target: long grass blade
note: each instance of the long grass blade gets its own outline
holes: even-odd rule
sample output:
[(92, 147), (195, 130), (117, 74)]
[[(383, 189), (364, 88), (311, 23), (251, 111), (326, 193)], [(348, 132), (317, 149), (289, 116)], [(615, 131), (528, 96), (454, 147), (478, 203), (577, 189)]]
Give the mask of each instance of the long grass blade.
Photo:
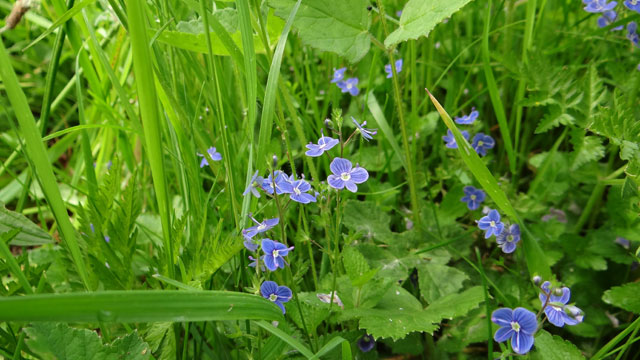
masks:
[(3, 259), (11, 270), (12, 274), (17, 278), (20, 284), (23, 288), (27, 294), (32, 294), (33, 291), (29, 282), (19, 265), (16, 261), (7, 244), (20, 233), (20, 229), (15, 229), (0, 235), (0, 253)]
[(255, 324), (277, 337), (298, 351), (304, 356), (308, 359), (314, 358), (313, 352), (303, 344), (288, 334), (270, 324), (263, 321), (256, 321)]

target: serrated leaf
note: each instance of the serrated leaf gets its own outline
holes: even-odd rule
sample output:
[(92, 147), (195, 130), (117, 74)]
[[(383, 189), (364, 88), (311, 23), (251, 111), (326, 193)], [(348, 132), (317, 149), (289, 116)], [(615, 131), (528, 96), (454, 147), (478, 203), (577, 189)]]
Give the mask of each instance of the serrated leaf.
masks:
[(450, 294), (437, 300), (425, 309), (426, 315), (432, 322), (437, 323), (441, 322), (444, 319), (452, 319), (456, 317), (465, 315), (470, 311), (478, 307), (484, 300), (484, 295), (481, 286), (476, 286), (457, 294)]
[(591, 161), (595, 161), (601, 159), (605, 154), (605, 149), (602, 143), (602, 138), (595, 136), (586, 136), (586, 131), (579, 128), (571, 130), (571, 142), (573, 145), (574, 150), (571, 154), (570, 160), (571, 162), (570, 169), (573, 171), (577, 169), (581, 166)]
[(435, 26), (470, 2), (472, 0), (410, 0), (404, 7), (400, 20), (400, 26), (386, 38), (384, 42), (386, 47), (389, 47), (406, 40), (419, 38), (421, 36), (427, 36)]
[(548, 360), (574, 360), (585, 359), (585, 358), (577, 347), (572, 343), (563, 339), (559, 336), (553, 336), (544, 330), (540, 330), (535, 337), (534, 346), (535, 346), (534, 350), (531, 354), (531, 359)]
[(21, 214), (8, 210), (3, 205), (0, 209), (0, 233), (10, 232), (13, 229), (19, 229), (21, 230), (13, 239), (10, 243), (11, 245), (20, 246), (32, 246), (53, 243), (52, 237), (38, 226)]
[(371, 237), (380, 237), (391, 233), (389, 226), (391, 219), (389, 215), (383, 211), (373, 202), (367, 202), (352, 200), (348, 200), (345, 205), (343, 216), (343, 224), (347, 227), (355, 231), (362, 232), (364, 236)]
[(539, 123), (535, 130), (535, 134), (543, 133), (553, 128), (557, 127), (561, 125), (569, 125), (575, 123), (575, 118), (571, 115), (563, 111), (562, 107), (556, 106), (551, 107), (551, 111), (542, 118)]
[[(321, 0), (303, 0), (294, 21), (294, 27), (297, 31), (303, 43), (320, 50), (334, 52), (344, 57), (351, 62), (356, 62), (369, 52), (370, 44), (369, 32), (370, 20), (367, 7), (370, 3), (366, 0), (333, 1)], [(275, 9), (276, 15), (283, 19), (287, 17), (296, 2), (295, 0), (268, 0), (266, 4)]]
[(606, 291), (603, 296), (603, 301), (612, 305), (637, 314), (640, 314), (640, 297), (637, 295), (640, 294), (640, 285), (639, 281), (634, 283), (628, 283), (622, 286), (614, 287)]
[(370, 267), (363, 255), (359, 251), (353, 247), (347, 247), (343, 249), (342, 256), (343, 263), (346, 272), (352, 282), (357, 279), (361, 277), (370, 270)]
[(464, 281), (468, 279), (468, 276), (460, 270), (446, 265), (427, 263), (419, 266), (418, 268), (419, 286), (422, 297), (430, 304), (444, 296), (455, 293), (461, 289)]

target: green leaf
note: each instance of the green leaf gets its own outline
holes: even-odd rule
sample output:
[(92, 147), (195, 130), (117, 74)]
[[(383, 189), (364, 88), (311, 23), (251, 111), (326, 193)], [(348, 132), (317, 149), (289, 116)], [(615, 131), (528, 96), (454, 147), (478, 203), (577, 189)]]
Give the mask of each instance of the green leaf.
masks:
[(353, 246), (343, 248), (342, 256), (343, 264), (345, 268), (347, 274), (353, 283), (356, 280), (364, 276), (370, 269), (370, 267), (363, 255), (357, 250)]
[[(367, 8), (369, 1), (365, 0), (333, 1), (319, 0), (304, 0), (301, 4), (298, 15), (293, 23), (303, 43), (323, 51), (329, 51), (339, 54), (351, 62), (356, 62), (369, 52), (370, 44), (369, 32), (370, 20)], [(288, 16), (296, 1), (292, 0), (268, 0), (267, 4), (275, 9), (277, 15), (284, 19)]]
[(0, 208), (0, 233), (8, 232), (13, 229), (19, 229), (21, 230), (13, 239), (10, 244), (16, 246), (32, 246), (53, 243), (52, 237), (46, 232), (23, 215), (7, 209), (4, 206)]
[(428, 36), (430, 32), (436, 25), (456, 12), (472, 0), (449, 0), (445, 1), (439, 0), (410, 0), (404, 7), (400, 20), (400, 26), (385, 39), (385, 46), (389, 47), (401, 42), (411, 39), (416, 39), (421, 36)]
[(376, 123), (376, 127), (380, 129), (391, 146), (394, 150), (394, 154), (398, 156), (404, 168), (408, 171), (408, 167), (405, 156), (402, 155), (403, 153), (394, 134), (392, 129), (385, 116), (375, 96), (373, 91), (370, 91), (367, 96), (367, 105)]
[(531, 359), (538, 360), (574, 360), (585, 359), (585, 358), (577, 347), (572, 343), (563, 339), (559, 336), (553, 336), (544, 330), (540, 330), (536, 336), (534, 344), (535, 348), (531, 355)]
[(389, 228), (391, 219), (387, 212), (380, 210), (379, 206), (372, 202), (367, 202), (352, 200), (348, 200), (344, 206), (343, 223), (346, 227), (355, 231), (361, 232), (365, 235), (363, 236), (380, 238), (391, 233)]
[(605, 149), (602, 143), (602, 138), (595, 136), (586, 136), (586, 130), (576, 128), (571, 131), (571, 142), (573, 145), (574, 150), (571, 154), (571, 170), (574, 171), (584, 164), (589, 162), (601, 159), (605, 154)]
[(279, 338), (293, 348), (297, 350), (304, 356), (308, 359), (315, 357), (311, 350), (299, 341), (283, 331), (266, 322), (262, 321), (258, 321), (254, 323), (260, 327), (269, 332), (273, 335)]
[(453, 318), (466, 315), (470, 311), (478, 307), (484, 300), (484, 296), (482, 287), (476, 286), (463, 291), (462, 293), (450, 294), (437, 300), (425, 309), (426, 315), (432, 322), (437, 323), (441, 322), (444, 319), (453, 319)]
[(550, 111), (540, 121), (535, 130), (535, 134), (543, 133), (561, 125), (570, 125), (575, 123), (575, 118), (571, 115), (563, 111), (561, 107), (557, 106), (553, 106)]
[(622, 286), (614, 287), (606, 291), (603, 296), (603, 300), (607, 303), (612, 305), (637, 314), (640, 314), (640, 297), (637, 295), (640, 294), (640, 285), (639, 281), (634, 283), (628, 283)]
[(253, 319), (282, 320), (282, 312), (277, 306), (262, 297), (245, 293), (218, 291), (179, 291), (135, 290), (133, 291), (109, 291), (89, 293), (77, 293), (34, 295), (17, 297), (4, 297), (0, 299), (0, 321), (51, 321), (74, 322), (114, 322), (129, 323), (134, 322), (199, 321)]
[(462, 271), (446, 265), (438, 264), (426, 263), (418, 266), (419, 288), (422, 296), (429, 304), (449, 294), (455, 293), (461, 289), (464, 281), (469, 279), (467, 275)]

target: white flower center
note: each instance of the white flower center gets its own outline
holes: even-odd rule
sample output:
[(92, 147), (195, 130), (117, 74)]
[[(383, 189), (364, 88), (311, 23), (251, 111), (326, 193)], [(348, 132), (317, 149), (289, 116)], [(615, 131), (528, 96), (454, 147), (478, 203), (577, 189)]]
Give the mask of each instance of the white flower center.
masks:
[(263, 230), (267, 228), (267, 225), (263, 223), (261, 223), (257, 228), (257, 230)]
[(495, 221), (490, 221), (490, 225), (491, 227), (495, 227), (496, 225)]
[(340, 176), (340, 178), (344, 181), (349, 181), (351, 177), (350, 173), (348, 172), (343, 172)]
[(353, 88), (353, 85), (351, 83), (347, 83), (346, 86), (347, 89), (349, 89)]
[(278, 257), (279, 255), (279, 251), (277, 250), (273, 250), (272, 253), (272, 257), (273, 255), (274, 259)]
[(512, 235), (508, 235), (507, 238), (507, 242), (513, 242), (514, 240), (514, 236)]
[(519, 332), (521, 328), (521, 327), (518, 322), (513, 321), (512, 323), (511, 321), (511, 326), (512, 330), (517, 331), (515, 332)]
[(300, 195), (302, 193), (299, 189), (298, 187), (295, 187), (293, 190), (296, 195)]
[(275, 302), (277, 300), (277, 296), (276, 294), (273, 294), (269, 295), (269, 300), (273, 302)]
[(483, 146), (484, 142), (482, 141), (478, 141), (478, 145), (477, 143), (478, 146)]
[(472, 200), (476, 200), (477, 196), (476, 198), (476, 195), (471, 195), (470, 198)]

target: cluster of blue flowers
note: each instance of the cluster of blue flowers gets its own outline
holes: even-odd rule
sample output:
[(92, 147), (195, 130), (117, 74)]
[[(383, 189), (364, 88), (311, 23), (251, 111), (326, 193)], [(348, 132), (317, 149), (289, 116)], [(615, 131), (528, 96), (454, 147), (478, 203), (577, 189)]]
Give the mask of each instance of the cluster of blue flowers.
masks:
[[(491, 318), (492, 322), (498, 325), (499, 329), (494, 333), (494, 340), (500, 343), (511, 339), (511, 346), (514, 352), (518, 354), (525, 354), (529, 352), (533, 346), (534, 342), (534, 336), (539, 327), (538, 318), (544, 311), (546, 319), (552, 324), (558, 327), (562, 327), (565, 325), (575, 325), (580, 323), (584, 320), (584, 315), (581, 309), (573, 305), (569, 304), (570, 296), (570, 290), (566, 287), (552, 289), (550, 281), (545, 281), (540, 288), (539, 298), (541, 302), (541, 307), (540, 312), (536, 315), (531, 311), (521, 307), (515, 309), (505, 308), (498, 309), (493, 312)], [(534, 279), (534, 283), (539, 286), (541, 278), (537, 275)]]
[(290, 199), (298, 203), (307, 204), (311, 202), (316, 202), (317, 193), (310, 194), (311, 186), (305, 179), (295, 179), (293, 175), (290, 176), (280, 170), (275, 171), (266, 178), (259, 176), (259, 171), (256, 170), (243, 194), (245, 196), (250, 193), (259, 199), (262, 196), (258, 190), (262, 190), (271, 196), (275, 192), (277, 195), (288, 194)]
[[(353, 96), (357, 96), (359, 94), (359, 90), (358, 86), (359, 80), (357, 77), (352, 77), (345, 79), (345, 73), (347, 69), (346, 67), (342, 67), (344, 68), (334, 69), (333, 79), (332, 77), (331, 83), (335, 83), (338, 88), (340, 88), (342, 93), (349, 93)], [(395, 60), (395, 65), (396, 73), (400, 73), (402, 71), (403, 63), (403, 59)], [(392, 78), (392, 71), (391, 64), (387, 64), (384, 68), (385, 73), (387, 78)]]
[[(494, 209), (489, 209), (488, 213), (477, 222), (480, 229), (485, 231), (485, 239), (495, 236), (498, 245), (504, 253), (511, 253), (516, 250), (517, 244), (520, 240), (520, 228), (518, 224), (513, 224), (507, 227), (501, 220), (501, 217), (498, 211)], [(470, 194), (468, 204), (472, 202)], [(468, 197), (467, 196), (463, 197), (463, 200)]]
[[(494, 147), (495, 143), (494, 139), (490, 136), (480, 132), (473, 137), (472, 144), (473, 149), (481, 156), (486, 156), (488, 150)], [(464, 125), (470, 125), (478, 118), (479, 112), (473, 108), (470, 114), (455, 118), (456, 123)], [(458, 148), (458, 145), (451, 130), (447, 130), (447, 135), (442, 137), (446, 144), (445, 145), (447, 148), (454, 149)], [(470, 135), (468, 131), (464, 130), (461, 133), (465, 140), (469, 140)]]
[[(215, 147), (211, 147), (207, 150), (207, 154), (211, 160), (216, 161), (221, 161), (222, 157), (220, 153), (218, 152), (217, 151)], [(200, 168), (202, 168), (209, 165), (207, 158), (207, 156), (199, 153), (196, 154), (201, 157), (202, 157), (202, 159), (200, 163)]]

